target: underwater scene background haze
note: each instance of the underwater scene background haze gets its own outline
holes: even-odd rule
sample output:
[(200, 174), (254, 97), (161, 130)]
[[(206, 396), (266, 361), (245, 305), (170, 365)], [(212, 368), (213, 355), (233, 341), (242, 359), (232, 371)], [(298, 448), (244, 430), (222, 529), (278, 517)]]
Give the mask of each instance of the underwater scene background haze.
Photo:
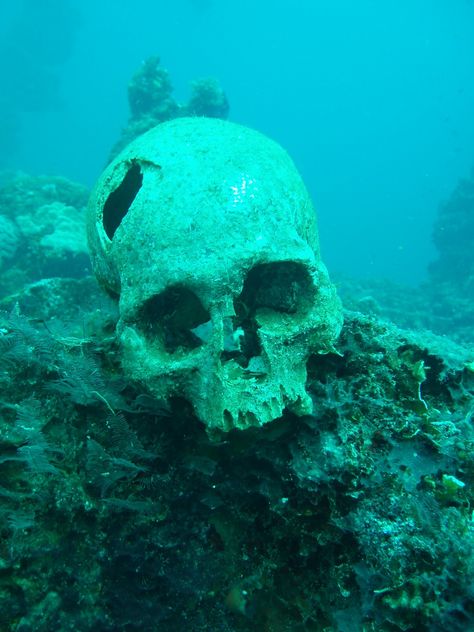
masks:
[(204, 76), (217, 77), (231, 102), (230, 119), (254, 127), (280, 142), (295, 160), (317, 204), (324, 257), (331, 271), (381, 277), (412, 283), (425, 278), (427, 264), (434, 256), (430, 233), (439, 204), (448, 198), (459, 179), (468, 175), (473, 161), (474, 119), (474, 4), (466, 0), (428, 0), (375, 2), (325, 1), (266, 2), (210, 0), (142, 1), (23, 1), (2, 4), (0, 29), (3, 51), (0, 57), (2, 79), (0, 164), (34, 173), (59, 174), (90, 186), (101, 171), (110, 149), (128, 117), (125, 87), (142, 60), (157, 54), (170, 72), (178, 100), (187, 99), (190, 80)]
[[(474, 630), (474, 4), (473, 0), (294, 0), (290, 2), (262, 0), (19, 0), (0, 4), (0, 632), (144, 632), (465, 632)], [(184, 240), (186, 249), (167, 279), (186, 279), (140, 296), (164, 276), (153, 222), (143, 222), (161, 167), (132, 153), (90, 194), (101, 173), (127, 143), (159, 122), (194, 116), (158, 129), (156, 138), (172, 138), (164, 151), (192, 150), (185, 129), (225, 130), (195, 138), (214, 143), (214, 157), (267, 146), (276, 160), (251, 163), (257, 173), (279, 174), (286, 155), (258, 135), (215, 119), (237, 122), (277, 140), (291, 155), (315, 203), (322, 253), (331, 281), (319, 265), (277, 253), (282, 260), (232, 259), (241, 274), (230, 290), (230, 269), (221, 244), (247, 252), (253, 225), (265, 224), (268, 236), (293, 235), (288, 200), (308, 200), (297, 175), (272, 180), (285, 191), (284, 204), (272, 206), (276, 187), (260, 187), (273, 201), (241, 219), (235, 210), (222, 216), (238, 228), (213, 247), (215, 200), (199, 209), (206, 261), (225, 261), (223, 283), (209, 263), (210, 291), (195, 281), (198, 243), (182, 236), (176, 225), (196, 231), (196, 226), (167, 219), (166, 253)], [(209, 175), (220, 180), (210, 190), (219, 201), (221, 162), (208, 162), (192, 194)], [(205, 413), (214, 402), (224, 424), (216, 428)], [(238, 414), (218, 408), (230, 392)], [(207, 298), (225, 296), (230, 315)], [(116, 253), (123, 258), (120, 274), (114, 269)], [(306, 231), (313, 218), (298, 219)]]

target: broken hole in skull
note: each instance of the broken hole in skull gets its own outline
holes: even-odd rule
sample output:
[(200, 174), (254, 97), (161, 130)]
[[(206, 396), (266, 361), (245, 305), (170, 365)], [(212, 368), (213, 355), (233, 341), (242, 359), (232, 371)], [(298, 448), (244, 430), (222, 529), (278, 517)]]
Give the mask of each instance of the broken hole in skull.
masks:
[(194, 330), (210, 322), (210, 314), (203, 306), (198, 297), (188, 287), (174, 286), (168, 288), (159, 294), (147, 300), (140, 311), (139, 326), (147, 338), (155, 344), (161, 345), (166, 352), (172, 354), (179, 350), (188, 351), (203, 345), (203, 340)]
[(143, 174), (138, 163), (132, 162), (120, 185), (110, 193), (105, 203), (103, 211), (103, 223), (105, 231), (109, 239), (112, 240), (117, 229), (130, 208), (143, 183)]

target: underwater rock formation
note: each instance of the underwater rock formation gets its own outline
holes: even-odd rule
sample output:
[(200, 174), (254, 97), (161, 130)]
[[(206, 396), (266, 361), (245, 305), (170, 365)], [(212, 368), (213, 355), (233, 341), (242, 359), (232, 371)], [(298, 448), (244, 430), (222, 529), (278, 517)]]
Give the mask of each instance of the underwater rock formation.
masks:
[(469, 177), (462, 179), (457, 186), (448, 200), (440, 206), (438, 215), (433, 232), (433, 240), (438, 252), (438, 259), (430, 265), (431, 277), (435, 283), (447, 282), (474, 298), (474, 167)]
[(205, 116), (215, 118), (227, 119), (229, 111), (229, 104), (226, 96), (216, 79), (213, 78), (197, 79), (191, 83), (191, 96), (188, 102), (184, 107), (185, 116)]
[(23, 174), (16, 174), (5, 178), (0, 188), (0, 222), (3, 237), (0, 249), (0, 266), (2, 273), (0, 281), (0, 295), (5, 295), (17, 291), (25, 284), (48, 277), (58, 276), (81, 277), (90, 272), (89, 257), (85, 237), (85, 216), (84, 209), (87, 202), (88, 192), (86, 188), (60, 177), (30, 176)]
[(191, 84), (191, 95), (188, 103), (180, 104), (174, 99), (171, 79), (167, 70), (161, 66), (159, 57), (153, 56), (144, 61), (131, 80), (128, 87), (128, 97), (130, 112), (129, 124), (123, 129), (121, 137), (113, 149), (110, 156), (110, 161), (130, 142), (138, 136), (160, 123), (175, 118), (185, 116), (203, 116), (227, 119), (229, 109), (229, 105), (226, 95), (216, 79), (208, 78), (195, 80)]
[(474, 375), (472, 352), (441, 337), (404, 330), (348, 311), (336, 352), (309, 358), (307, 387), (319, 413), (298, 418), (288, 413), (263, 428), (225, 433), (219, 441), (211, 441), (186, 403), (177, 400), (168, 406), (148, 396), (141, 386), (122, 379), (114, 330), (118, 315), (113, 301), (103, 295), (92, 279), (47, 281), (3, 304), (0, 326), (0, 410), (2, 429), (0, 448), (0, 511), (2, 518), (0, 602), (0, 628), (13, 631), (92, 630), (210, 630), (251, 632), (255, 630), (350, 631), (354, 630), (435, 632), (471, 629), (474, 623), (473, 449)]
[(148, 116), (155, 120), (155, 124), (159, 123), (174, 117), (177, 113), (179, 108), (172, 96), (173, 89), (170, 77), (169, 72), (160, 65), (160, 59), (157, 57), (151, 57), (144, 61), (141, 67), (132, 78), (128, 87), (128, 98), (130, 110), (130, 116), (133, 121)]
[(439, 335), (446, 335), (451, 339), (462, 344), (474, 344), (474, 304), (469, 295), (461, 292), (448, 282), (436, 283), (428, 281), (414, 288), (395, 283), (388, 280), (341, 278), (336, 279), (339, 294), (345, 306), (349, 309), (394, 323), (403, 328), (429, 330)]
[(429, 265), (429, 278), (417, 287), (407, 287), (386, 280), (338, 278), (339, 291), (346, 307), (396, 323), (400, 326), (412, 329), (428, 329), (438, 334), (447, 335), (452, 339), (465, 344), (474, 344), (474, 172), (473, 168), (470, 177), (461, 180), (448, 200), (440, 206), (433, 232), (433, 240), (438, 252), (438, 259)]

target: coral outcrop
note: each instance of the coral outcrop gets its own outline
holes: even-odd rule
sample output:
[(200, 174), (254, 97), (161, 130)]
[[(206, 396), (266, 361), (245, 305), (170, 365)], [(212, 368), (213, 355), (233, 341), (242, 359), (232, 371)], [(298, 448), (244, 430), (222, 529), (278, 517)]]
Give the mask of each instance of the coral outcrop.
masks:
[(433, 231), (433, 240), (438, 252), (438, 259), (430, 265), (431, 276), (434, 282), (448, 282), (473, 297), (474, 293), (474, 167), (469, 176), (461, 180), (448, 200), (440, 206), (438, 216)]
[(90, 271), (89, 259), (85, 237), (85, 215), (84, 211), (88, 196), (88, 192), (86, 188), (60, 177), (32, 176), (19, 173), (5, 179), (0, 188), (0, 228), (3, 236), (0, 248), (0, 268), (2, 272), (0, 283), (0, 295), (5, 295), (19, 290), (23, 285), (48, 277), (82, 277)]
[(191, 83), (191, 95), (188, 103), (178, 103), (173, 96), (173, 87), (169, 72), (161, 65), (159, 57), (153, 56), (144, 61), (131, 80), (128, 87), (128, 97), (130, 112), (130, 117), (127, 126), (123, 129), (121, 137), (111, 152), (110, 160), (114, 158), (125, 146), (135, 138), (160, 123), (174, 118), (186, 116), (203, 116), (226, 119), (229, 111), (229, 104), (225, 93), (217, 80), (213, 78), (198, 79)]
[(469, 177), (461, 180), (447, 201), (440, 206), (433, 230), (433, 240), (438, 252), (438, 257), (429, 267), (429, 278), (417, 287), (407, 287), (385, 280), (358, 280), (347, 278), (339, 278), (339, 290), (346, 306), (350, 308), (378, 318), (384, 318), (403, 327), (413, 329), (428, 329), (439, 334), (448, 335), (451, 339), (468, 344), (473, 344), (474, 338), (474, 168)]

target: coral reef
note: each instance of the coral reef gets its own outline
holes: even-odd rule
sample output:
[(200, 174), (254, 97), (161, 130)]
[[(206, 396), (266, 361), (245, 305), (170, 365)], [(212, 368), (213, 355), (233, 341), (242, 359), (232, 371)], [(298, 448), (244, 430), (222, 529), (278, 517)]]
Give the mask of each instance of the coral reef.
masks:
[(76, 208), (60, 202), (56, 202), (38, 207), (33, 213), (16, 216), (16, 223), (23, 237), (29, 240), (37, 240), (42, 250), (44, 250), (48, 259), (55, 257), (61, 258), (69, 253), (73, 256), (78, 255), (87, 255), (87, 246), (84, 231), (84, 223), (83, 218)]
[(453, 340), (463, 344), (472, 344), (474, 340), (474, 305), (471, 298), (458, 290), (450, 282), (438, 283), (428, 281), (416, 287), (409, 287), (385, 280), (340, 278), (336, 279), (340, 295), (347, 308), (368, 315), (394, 323), (404, 328), (432, 331), (440, 335), (447, 335)]
[(127, 126), (123, 129), (121, 137), (112, 150), (110, 160), (114, 158), (123, 148), (135, 138), (160, 123), (180, 116), (204, 116), (218, 118), (227, 118), (229, 110), (229, 105), (226, 95), (216, 79), (210, 78), (196, 80), (191, 83), (191, 96), (188, 103), (180, 104), (174, 99), (171, 79), (167, 70), (161, 66), (159, 57), (153, 56), (143, 62), (141, 66), (132, 78), (128, 87), (128, 97), (130, 112), (130, 117)]
[(16, 291), (24, 285), (47, 277), (60, 276), (81, 277), (89, 272), (89, 259), (85, 237), (85, 216), (84, 211), (88, 196), (86, 188), (60, 177), (32, 176), (19, 173), (5, 177), (0, 187), (0, 226), (3, 236), (0, 254), (0, 268), (2, 272), (0, 283), (0, 295), (5, 295)]
[(195, 80), (191, 84), (191, 96), (187, 104), (184, 109), (187, 116), (203, 116), (226, 119), (229, 111), (229, 104), (226, 96), (216, 79), (211, 78)]
[(157, 57), (151, 57), (144, 61), (141, 67), (132, 78), (128, 87), (128, 97), (131, 119), (136, 120), (148, 116), (156, 120), (155, 124), (173, 118), (177, 115), (179, 109), (178, 105), (172, 96), (173, 89), (170, 77), (168, 71), (160, 65), (160, 59)]
[(58, 176), (32, 176), (19, 172), (1, 172), (0, 177), (0, 206), (2, 213), (8, 215), (13, 219), (20, 211), (25, 214), (30, 213), (40, 206), (60, 201), (81, 210), (87, 203), (89, 193), (86, 187)]
[(179, 630), (349, 632), (353, 630), (438, 632), (471, 629), (474, 624), (473, 442), (474, 378), (473, 351), (431, 334), (406, 331), (372, 317), (348, 312), (336, 352), (310, 357), (308, 388), (317, 405), (318, 415), (297, 418), (289, 414), (263, 428), (224, 434), (221, 441), (212, 441), (184, 401), (172, 401), (168, 406), (148, 396), (141, 385), (122, 380), (115, 337), (116, 306), (89, 279), (44, 281), (4, 302), (0, 325), (0, 475), (1, 540), (0, 627), (17, 632), (77, 629), (95, 631), (160, 629)]
[(438, 258), (430, 265), (428, 280), (417, 287), (401, 286), (387, 280), (358, 280), (347, 278), (338, 279), (339, 288), (346, 307), (380, 318), (384, 318), (401, 326), (412, 329), (428, 329), (462, 343), (473, 344), (474, 338), (474, 168), (469, 178), (461, 180), (448, 200), (440, 206), (437, 219), (433, 231), (433, 240), (438, 251)]

